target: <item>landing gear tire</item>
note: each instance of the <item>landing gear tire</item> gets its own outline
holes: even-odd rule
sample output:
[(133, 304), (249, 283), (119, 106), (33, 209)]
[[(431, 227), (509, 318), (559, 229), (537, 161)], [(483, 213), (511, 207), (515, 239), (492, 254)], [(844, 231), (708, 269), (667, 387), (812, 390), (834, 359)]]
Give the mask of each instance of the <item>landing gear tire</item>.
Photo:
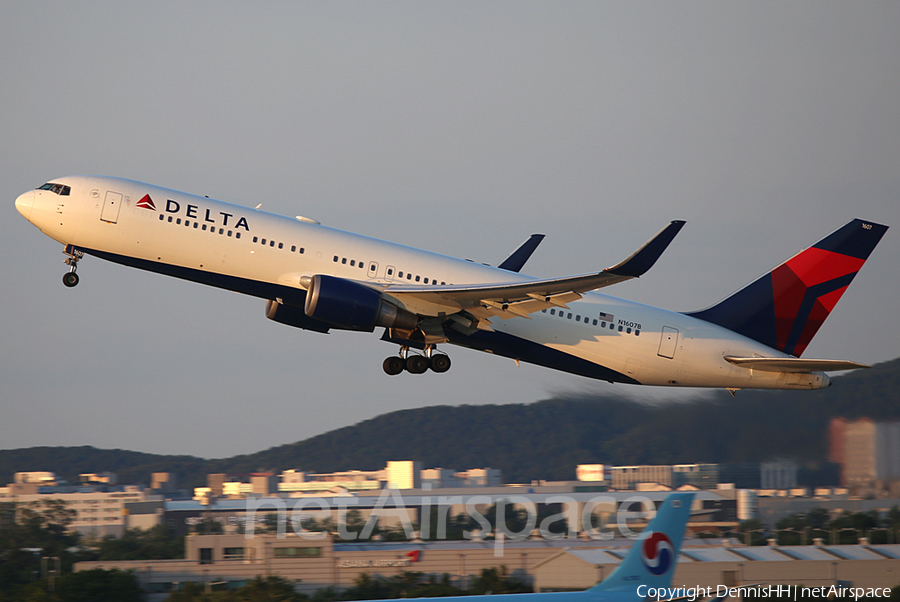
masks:
[(79, 279), (78, 275), (74, 272), (68, 272), (64, 274), (63, 279), (63, 284), (67, 287), (74, 287), (79, 283)]
[(385, 359), (383, 363), (383, 368), (386, 374), (393, 376), (401, 373), (406, 368), (406, 364), (402, 358), (396, 356), (392, 356)]
[(451, 366), (450, 357), (442, 353), (431, 356), (430, 367), (433, 372), (442, 373), (448, 371)]
[(413, 374), (421, 374), (427, 371), (429, 364), (428, 359), (420, 355), (410, 355), (406, 361), (406, 367), (407, 371)]

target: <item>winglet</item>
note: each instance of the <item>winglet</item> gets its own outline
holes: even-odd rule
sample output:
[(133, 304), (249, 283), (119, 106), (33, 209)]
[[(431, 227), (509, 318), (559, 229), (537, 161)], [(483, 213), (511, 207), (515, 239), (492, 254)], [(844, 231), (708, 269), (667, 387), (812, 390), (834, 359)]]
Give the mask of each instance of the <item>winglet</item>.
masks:
[(537, 247), (542, 241), (545, 235), (541, 234), (533, 234), (523, 244), (504, 261), (497, 267), (514, 272), (519, 272), (533, 253)]
[(639, 277), (648, 271), (656, 262), (686, 222), (682, 220), (674, 220), (655, 236), (629, 257), (606, 271), (620, 276)]

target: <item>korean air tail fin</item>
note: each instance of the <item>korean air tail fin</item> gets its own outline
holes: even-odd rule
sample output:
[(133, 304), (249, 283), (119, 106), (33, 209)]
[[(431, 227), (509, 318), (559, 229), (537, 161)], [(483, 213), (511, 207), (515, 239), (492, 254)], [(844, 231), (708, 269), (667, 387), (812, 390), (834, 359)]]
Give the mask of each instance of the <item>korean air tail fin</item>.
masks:
[(798, 358), (803, 352), (888, 228), (881, 224), (855, 219), (812, 246), (802, 251), (773, 270), (712, 307), (686, 314), (724, 327)]
[(688, 492), (670, 494), (630, 550), (619, 566), (604, 580), (589, 591), (594, 592), (623, 591), (634, 591), (640, 584), (649, 587), (667, 587), (671, 584), (693, 500), (695, 494)]

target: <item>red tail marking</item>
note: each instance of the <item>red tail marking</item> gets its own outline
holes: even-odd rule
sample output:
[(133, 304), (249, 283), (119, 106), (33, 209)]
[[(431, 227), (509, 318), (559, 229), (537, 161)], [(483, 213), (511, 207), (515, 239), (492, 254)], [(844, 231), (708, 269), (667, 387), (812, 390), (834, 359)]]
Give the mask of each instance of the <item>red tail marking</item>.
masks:
[(802, 281), (790, 268), (787, 264), (783, 264), (774, 270), (771, 275), (773, 286), (773, 296), (776, 325), (776, 341), (778, 349), (784, 350), (808, 287)]
[(829, 251), (816, 248), (809, 248), (786, 262), (786, 264), (804, 283), (808, 287), (852, 273), (859, 271), (866, 260), (852, 257)]

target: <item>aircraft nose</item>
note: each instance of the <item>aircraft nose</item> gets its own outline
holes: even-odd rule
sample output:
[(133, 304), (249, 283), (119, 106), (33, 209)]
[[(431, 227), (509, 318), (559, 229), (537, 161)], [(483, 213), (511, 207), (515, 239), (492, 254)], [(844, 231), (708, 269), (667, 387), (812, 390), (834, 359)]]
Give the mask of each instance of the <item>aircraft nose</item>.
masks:
[(16, 200), (15, 204), (16, 208), (26, 219), (30, 220), (31, 215), (34, 203), (35, 194), (33, 190), (22, 194)]

